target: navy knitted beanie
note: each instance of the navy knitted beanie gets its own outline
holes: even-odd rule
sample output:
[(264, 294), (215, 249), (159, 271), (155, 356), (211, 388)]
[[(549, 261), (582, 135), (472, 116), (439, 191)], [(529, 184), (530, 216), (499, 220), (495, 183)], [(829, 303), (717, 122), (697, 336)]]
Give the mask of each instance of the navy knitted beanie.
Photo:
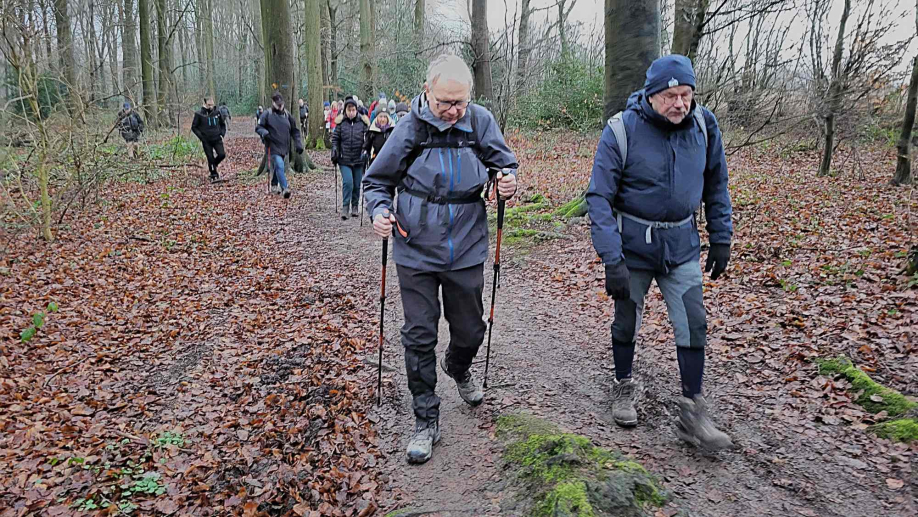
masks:
[(646, 79), (644, 85), (645, 92), (648, 97), (671, 87), (683, 85), (689, 86), (694, 90), (696, 86), (695, 75), (691, 62), (687, 57), (676, 54), (659, 57), (651, 64), (646, 73)]

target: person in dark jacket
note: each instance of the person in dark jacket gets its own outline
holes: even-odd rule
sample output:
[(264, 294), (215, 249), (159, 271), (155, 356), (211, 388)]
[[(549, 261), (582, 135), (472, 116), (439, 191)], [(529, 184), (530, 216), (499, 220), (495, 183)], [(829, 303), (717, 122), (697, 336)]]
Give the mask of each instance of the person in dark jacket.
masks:
[(285, 159), (291, 149), (291, 140), (295, 147), (295, 152), (301, 154), (304, 150), (296, 120), (285, 110), (283, 97), (279, 92), (275, 92), (272, 97), (272, 108), (263, 113), (256, 128), (256, 132), (261, 138), (266, 147), (266, 152), (273, 171), (271, 181), (272, 192), (281, 193), (284, 198), (289, 198), (291, 194), (285, 173), (286, 164)]
[(306, 136), (307, 128), (307, 124), (309, 112), (308, 106), (305, 102), (301, 97), (298, 101), (299, 109), (299, 120), (301, 128), (301, 133)]
[[(440, 400), (436, 393), (436, 349), (440, 316), (439, 292), (442, 286), (442, 304), (450, 333), (450, 343), (439, 367), (456, 382), (460, 397), (471, 406), (482, 404), (483, 394), (469, 371), (484, 338), (483, 304), (484, 266), (489, 250), (487, 215), (481, 192), (490, 180), (496, 180), (498, 192), (504, 200), (515, 195), (517, 159), (507, 146), (493, 115), (485, 108), (469, 103), (473, 76), (460, 56), (445, 55), (435, 58), (427, 71), (429, 104), (401, 120), (376, 157), (364, 181), (367, 210), (372, 216), (376, 235), (394, 240), (393, 258), (396, 263), (405, 321), (401, 331), (408, 385), (412, 395), (415, 418), (415, 429), (406, 451), (409, 463), (424, 463), (431, 457), (433, 444), (440, 440)], [(398, 190), (397, 214), (392, 214), (393, 198)], [(399, 231), (391, 232), (397, 220)]]
[(347, 221), (349, 208), (352, 217), (357, 217), (360, 192), (361, 181), (366, 165), (366, 156), (363, 151), (366, 133), (370, 125), (368, 118), (363, 115), (358, 115), (358, 104), (354, 98), (348, 98), (345, 102), (345, 111), (337, 117), (335, 130), (332, 136), (331, 160), (334, 164), (339, 166), (342, 178), (343, 206), (342, 219)]
[(139, 138), (145, 128), (143, 120), (137, 112), (133, 110), (130, 102), (124, 102), (123, 108), (118, 114), (116, 123), (122, 137), (125, 141), (127, 145), (129, 158), (134, 158)]
[(401, 120), (408, 115), (409, 109), (408, 105), (403, 102), (399, 102), (396, 107), (396, 118), (395, 120), (396, 124)]
[(368, 156), (370, 166), (372, 166), (376, 156), (378, 156), (381, 150), (395, 127), (391, 122), (387, 112), (384, 111), (379, 113), (366, 134), (366, 143), (364, 147), (365, 156)]
[(225, 102), (221, 102), (218, 108), (219, 112), (224, 119), (224, 123), (225, 123), (228, 129), (231, 119), (231, 115), (228, 107)]
[(710, 278), (715, 281), (727, 268), (732, 237), (731, 203), (727, 187), (728, 175), (721, 133), (713, 113), (694, 102), (695, 75), (689, 58), (672, 54), (654, 61), (647, 71), (644, 88), (630, 96), (624, 113), (611, 119), (601, 136), (586, 197), (588, 203), (593, 244), (605, 266), (606, 292), (616, 301), (611, 340), (616, 373), (613, 398), (613, 419), (621, 426), (637, 425), (635, 405), (641, 388), (632, 376), (632, 364), (646, 293), (655, 279), (664, 297), (674, 330), (683, 396), (676, 400), (680, 411), (676, 434), (685, 441), (712, 450), (732, 447), (732, 440), (710, 420), (702, 390), (707, 321), (704, 307), (699, 235), (694, 212), (704, 203), (710, 246), (705, 271), (714, 270)]
[(195, 113), (191, 128), (192, 132), (198, 137), (202, 144), (208, 163), (211, 181), (219, 180), (218, 166), (226, 156), (223, 141), (226, 131), (225, 121), (221, 113), (215, 108), (213, 99), (205, 96), (202, 108)]
[(258, 106), (255, 116), (255, 124), (257, 125), (260, 119), (262, 114), (264, 113), (264, 109), (263, 106)]

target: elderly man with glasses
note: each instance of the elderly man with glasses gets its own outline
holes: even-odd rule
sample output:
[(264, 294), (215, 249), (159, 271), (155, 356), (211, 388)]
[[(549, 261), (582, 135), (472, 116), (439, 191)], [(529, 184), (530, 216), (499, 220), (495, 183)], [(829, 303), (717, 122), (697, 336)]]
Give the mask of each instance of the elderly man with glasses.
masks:
[(689, 58), (673, 54), (654, 61), (647, 71), (644, 88), (630, 96), (625, 111), (611, 118), (601, 137), (587, 194), (593, 244), (605, 266), (606, 292), (616, 301), (611, 339), (616, 378), (613, 389), (613, 418), (621, 427), (637, 425), (636, 403), (641, 390), (631, 373), (636, 341), (641, 323), (644, 297), (655, 279), (663, 295), (674, 330), (681, 381), (681, 396), (676, 400), (678, 408), (677, 435), (685, 441), (710, 450), (732, 447), (732, 440), (711, 421), (702, 389), (707, 325), (700, 263), (700, 243), (695, 214), (704, 202), (710, 245), (705, 269), (715, 281), (727, 267), (732, 237), (731, 204), (728, 188), (728, 174), (722, 138), (715, 116), (694, 101), (695, 75)]
[[(483, 266), (488, 256), (488, 224), (482, 192), (489, 181), (496, 180), (498, 194), (505, 199), (515, 195), (517, 159), (509, 149), (492, 114), (483, 107), (470, 103), (472, 76), (466, 63), (456, 55), (441, 55), (429, 65), (424, 95), (427, 103), (413, 102), (419, 108), (408, 113), (399, 123), (369, 169), (363, 182), (367, 209), (373, 219), (374, 231), (382, 238), (392, 237), (405, 321), (401, 331), (408, 385), (413, 397), (415, 428), (406, 453), (410, 463), (425, 463), (431, 456), (432, 446), (440, 439), (439, 416), (440, 399), (436, 394), (436, 349), (440, 316), (439, 292), (442, 286), (444, 315), (449, 325), (450, 343), (439, 365), (456, 383), (461, 398), (472, 407), (482, 403), (483, 395), (469, 370), (483, 340), (486, 327), (483, 318)], [(398, 204), (392, 204), (397, 191)]]

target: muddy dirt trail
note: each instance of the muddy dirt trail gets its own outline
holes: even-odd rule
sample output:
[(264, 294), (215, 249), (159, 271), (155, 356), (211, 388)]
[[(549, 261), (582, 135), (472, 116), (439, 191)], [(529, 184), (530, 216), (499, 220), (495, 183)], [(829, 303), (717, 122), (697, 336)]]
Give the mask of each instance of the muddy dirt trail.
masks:
[[(567, 430), (586, 435), (599, 445), (622, 450), (659, 476), (679, 506), (696, 515), (801, 515), (805, 516), (914, 515), (916, 475), (906, 446), (866, 447), (877, 439), (851, 426), (814, 423), (812, 406), (791, 394), (785, 381), (761, 385), (749, 379), (759, 371), (747, 362), (729, 357), (723, 348), (709, 345), (705, 386), (715, 409), (714, 418), (737, 444), (737, 450), (709, 456), (680, 443), (673, 432), (674, 402), (678, 387), (678, 370), (662, 297), (654, 286), (648, 296), (635, 371), (645, 390), (639, 406), (640, 425), (630, 430), (619, 429), (611, 419), (611, 385), (613, 374), (609, 334), (611, 300), (604, 311), (594, 310), (595, 286), (573, 291), (559, 289), (549, 274), (553, 265), (576, 259), (567, 253), (567, 240), (506, 249), (492, 347), (490, 386), (482, 406), (472, 409), (461, 401), (451, 380), (439, 374), (442, 438), (428, 464), (409, 467), (403, 455), (414, 422), (398, 333), (403, 319), (395, 266), (390, 262), (386, 316), (386, 338), (383, 405), (369, 412), (378, 427), (383, 454), (383, 510), (410, 509), (410, 515), (513, 515), (511, 496), (503, 490), (500, 445), (492, 436), (498, 415), (520, 411), (545, 417)], [(317, 248), (303, 250), (311, 271), (336, 276), (336, 267), (347, 262), (365, 277), (353, 280), (353, 298), (366, 306), (367, 314), (379, 311), (380, 242), (372, 233), (369, 221), (341, 220), (335, 210), (333, 170), (324, 155), (316, 155), (319, 171), (293, 177), (294, 197), (306, 197), (275, 214), (288, 239), (295, 240), (299, 232), (324, 232)], [(729, 319), (731, 310), (706, 297), (710, 321)], [(565, 231), (574, 240), (590, 239), (587, 225), (576, 223)], [(375, 383), (375, 346), (367, 349), (366, 379)], [(728, 329), (712, 323), (708, 339), (715, 344)], [(441, 321), (438, 355), (445, 349), (449, 336), (445, 321)], [(905, 479), (906, 489), (889, 489), (886, 478)], [(479, 380), (483, 369), (484, 346), (473, 370)], [(491, 262), (485, 266), (486, 286), (491, 287)], [(781, 342), (763, 343), (777, 350)], [(487, 288), (485, 307), (491, 302)]]

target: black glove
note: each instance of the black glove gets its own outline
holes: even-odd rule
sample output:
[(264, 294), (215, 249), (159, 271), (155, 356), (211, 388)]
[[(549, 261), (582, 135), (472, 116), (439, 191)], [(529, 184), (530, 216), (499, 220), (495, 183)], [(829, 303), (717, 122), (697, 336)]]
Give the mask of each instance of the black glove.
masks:
[(332, 152), (331, 156), (331, 160), (334, 165), (337, 165), (338, 163), (338, 157), (336, 152)]
[(296, 153), (298, 154), (302, 154), (304, 151), (304, 147), (302, 146), (296, 146)]
[(605, 266), (605, 277), (606, 293), (615, 300), (626, 300), (630, 298), (630, 274), (623, 260), (616, 264)]
[(710, 276), (711, 280), (716, 280), (726, 269), (730, 256), (730, 244), (719, 244), (711, 243), (705, 267), (705, 272), (712, 271)]

